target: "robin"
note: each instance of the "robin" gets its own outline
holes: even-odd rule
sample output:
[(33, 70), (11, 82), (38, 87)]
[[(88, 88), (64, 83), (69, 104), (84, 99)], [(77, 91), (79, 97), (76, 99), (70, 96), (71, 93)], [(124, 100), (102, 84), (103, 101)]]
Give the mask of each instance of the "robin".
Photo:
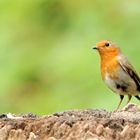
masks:
[(127, 105), (129, 103), (133, 95), (134, 96), (139, 100), (140, 100), (139, 93), (140, 95), (140, 78), (136, 72), (136, 71), (132, 65), (130, 63), (127, 58), (116, 45), (112, 42), (108, 40), (104, 40), (100, 42), (95, 45), (97, 46), (92, 49), (96, 49), (99, 53), (101, 60), (101, 72), (102, 78), (106, 85), (114, 92), (120, 95), (120, 101), (116, 110), (118, 110), (123, 100), (124, 96), (125, 95), (129, 96), (128, 97)]

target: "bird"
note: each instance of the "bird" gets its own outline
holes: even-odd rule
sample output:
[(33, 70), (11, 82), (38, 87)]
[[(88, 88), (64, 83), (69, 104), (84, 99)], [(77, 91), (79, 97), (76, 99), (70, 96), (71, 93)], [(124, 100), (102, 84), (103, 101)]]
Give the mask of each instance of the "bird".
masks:
[(129, 96), (128, 97), (127, 105), (129, 103), (132, 97), (133, 96), (140, 100), (140, 96), (139, 98), (140, 92), (140, 78), (136, 71), (129, 61), (127, 57), (123, 54), (120, 48), (113, 42), (109, 40), (104, 40), (99, 42), (98, 42), (94, 48), (92, 48), (96, 50), (99, 52), (101, 67), (101, 75), (102, 79), (107, 86), (114, 92), (118, 94), (120, 97), (120, 101), (116, 109), (116, 111), (119, 109), (121, 104), (123, 100), (125, 95)]

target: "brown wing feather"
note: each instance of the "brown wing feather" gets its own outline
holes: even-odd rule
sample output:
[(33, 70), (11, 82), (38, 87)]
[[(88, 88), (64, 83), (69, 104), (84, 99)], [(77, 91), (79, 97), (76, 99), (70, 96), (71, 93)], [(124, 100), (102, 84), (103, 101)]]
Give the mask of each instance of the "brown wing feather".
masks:
[(137, 90), (140, 91), (140, 78), (133, 67), (129, 62), (127, 58), (128, 57), (126, 57), (123, 55), (121, 55), (120, 59), (119, 63), (120, 61), (120, 65), (125, 72), (129, 74), (129, 76), (133, 79), (137, 86)]

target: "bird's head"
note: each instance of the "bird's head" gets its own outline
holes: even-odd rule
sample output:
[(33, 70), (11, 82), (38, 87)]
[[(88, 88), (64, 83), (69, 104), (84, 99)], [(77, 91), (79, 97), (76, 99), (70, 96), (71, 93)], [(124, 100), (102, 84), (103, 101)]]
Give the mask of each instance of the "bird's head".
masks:
[(103, 56), (112, 55), (116, 55), (120, 53), (120, 49), (111, 41), (107, 40), (104, 40), (96, 44), (96, 47), (92, 48), (98, 50), (99, 53), (101, 57)]

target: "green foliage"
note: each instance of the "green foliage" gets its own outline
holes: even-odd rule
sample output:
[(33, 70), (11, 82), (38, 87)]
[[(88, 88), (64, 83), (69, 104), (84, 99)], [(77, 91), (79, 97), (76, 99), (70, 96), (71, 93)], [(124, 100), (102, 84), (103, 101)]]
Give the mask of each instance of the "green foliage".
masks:
[[(116, 1), (106, 0), (108, 1), (94, 0), (78, 1), (72, 0), (28, 0), (20, 1), (14, 0), (12, 1), (8, 0), (6, 1), (0, 1), (0, 81), (0, 108), (1, 112), (11, 112), (16, 113), (31, 112), (41, 114), (43, 114), (71, 109), (84, 108), (104, 108), (110, 110), (114, 110), (118, 104), (119, 100), (119, 97), (110, 91), (101, 80), (100, 71), (100, 61), (97, 52), (93, 51), (92, 48), (95, 44), (97, 42), (103, 39), (110, 39), (116, 42), (129, 58), (140, 74), (139, 54), (140, 48), (139, 35), (140, 37), (140, 16), (139, 1), (122, 1), (120, 0)], [(133, 101), (139, 103), (135, 99)]]

